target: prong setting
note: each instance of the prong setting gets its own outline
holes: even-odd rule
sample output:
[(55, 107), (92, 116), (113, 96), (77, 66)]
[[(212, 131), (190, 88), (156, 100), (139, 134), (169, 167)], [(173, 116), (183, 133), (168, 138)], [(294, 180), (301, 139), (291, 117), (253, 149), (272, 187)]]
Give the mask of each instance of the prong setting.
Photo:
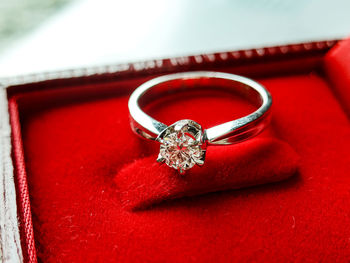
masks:
[(186, 170), (190, 169), (196, 164), (200, 166), (204, 164), (206, 149), (206, 144), (203, 140), (203, 130), (199, 124), (191, 120), (181, 120), (166, 128), (165, 130), (161, 132), (157, 139), (160, 143), (160, 151), (156, 162), (166, 163), (169, 166), (179, 171), (180, 174), (184, 174)]
[(162, 163), (166, 160), (159, 154), (157, 160), (157, 162)]

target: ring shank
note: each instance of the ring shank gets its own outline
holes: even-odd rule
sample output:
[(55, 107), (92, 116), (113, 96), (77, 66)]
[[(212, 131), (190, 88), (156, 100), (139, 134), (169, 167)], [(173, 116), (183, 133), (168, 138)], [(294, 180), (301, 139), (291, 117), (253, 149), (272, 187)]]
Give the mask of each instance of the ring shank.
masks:
[[(256, 135), (262, 131), (269, 121), (269, 113), (272, 102), (271, 96), (263, 86), (251, 79), (236, 75), (227, 73), (204, 71), (177, 73), (156, 78), (144, 83), (134, 91), (129, 100), (129, 108), (131, 120), (131, 126), (134, 131), (141, 136), (148, 139), (155, 140), (162, 131), (169, 126), (156, 120), (145, 113), (141, 108), (150, 101), (157, 97), (174, 92), (174, 86), (179, 90), (199, 89), (207, 86), (215, 82), (215, 89), (220, 88), (231, 91), (245, 97), (257, 105), (258, 109), (249, 115), (204, 130), (205, 140), (209, 145), (223, 145), (239, 143)], [(184, 85), (171, 85), (174, 81), (182, 81)]]

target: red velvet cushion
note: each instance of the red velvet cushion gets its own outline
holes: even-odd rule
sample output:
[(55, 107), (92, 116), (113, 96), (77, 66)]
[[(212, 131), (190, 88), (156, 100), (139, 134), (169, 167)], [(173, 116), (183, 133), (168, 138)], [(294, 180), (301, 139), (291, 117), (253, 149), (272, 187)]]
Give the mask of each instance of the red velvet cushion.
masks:
[[(207, 262), (218, 261), (239, 262), (264, 261), (268, 262), (301, 261), (346, 261), (350, 256), (349, 192), (350, 134), (349, 120), (332, 92), (332, 88), (323, 75), (310, 72), (303, 74), (295, 74), (259, 79), (271, 92), (274, 99), (271, 135), (290, 144), (300, 157), (301, 162), (298, 175), (284, 182), (241, 190), (220, 192), (174, 200), (142, 211), (131, 211), (124, 209), (121, 194), (115, 181), (116, 175), (137, 159), (146, 166), (140, 165), (140, 174), (149, 170), (147, 158), (154, 158), (159, 145), (136, 138), (129, 128), (127, 101), (130, 91), (137, 86), (135, 82), (129, 82), (125, 91), (107, 98), (69, 99), (64, 103), (54, 96), (48, 100), (47, 105), (21, 111), (23, 142), (37, 253), (40, 260), (46, 262), (181, 262), (196, 261)], [(247, 109), (234, 99), (205, 96), (200, 99), (184, 99), (181, 104), (172, 104), (167, 108), (172, 114), (169, 122), (182, 118), (185, 112), (190, 112), (192, 118), (205, 126), (226, 120), (234, 113), (240, 115)], [(263, 169), (274, 163), (272, 159), (270, 164), (246, 169)], [(162, 119), (166, 111), (159, 111), (157, 117)], [(115, 88), (126, 86), (115, 82)], [(223, 114), (218, 119), (218, 110)], [(225, 171), (225, 167), (220, 167), (221, 172)]]
[[(256, 140), (232, 146), (224, 146), (208, 147), (204, 169), (195, 167), (188, 171), (182, 176), (165, 165), (161, 167), (156, 161), (159, 149), (159, 143), (153, 143), (154, 152), (150, 157), (142, 158), (133, 162), (126, 164), (124, 168), (115, 175), (115, 181), (123, 203), (128, 209), (144, 208), (155, 203), (175, 198), (190, 196), (222, 190), (233, 189), (260, 184), (279, 181), (287, 178), (295, 173), (297, 169), (298, 155), (285, 143), (273, 139), (273, 129), (269, 127), (261, 137), (265, 137), (265, 139)], [(180, 119), (192, 119), (198, 121), (205, 128), (247, 115), (255, 110), (253, 106), (238, 95), (219, 90), (205, 89), (199, 89), (189, 92), (180, 92), (165, 96), (150, 103), (145, 110), (150, 114), (168, 125)]]
[(257, 138), (233, 146), (213, 147), (209, 148), (206, 158), (205, 167), (195, 167), (188, 171), (183, 175), (165, 165), (160, 166), (155, 160), (155, 156), (143, 158), (129, 164), (116, 174), (115, 181), (124, 206), (128, 209), (135, 210), (148, 208), (150, 205), (171, 199), (187, 196), (191, 196), (223, 190), (236, 189), (265, 183), (281, 181), (295, 174), (298, 166), (298, 155), (293, 151), (289, 145), (279, 140), (268, 138)]

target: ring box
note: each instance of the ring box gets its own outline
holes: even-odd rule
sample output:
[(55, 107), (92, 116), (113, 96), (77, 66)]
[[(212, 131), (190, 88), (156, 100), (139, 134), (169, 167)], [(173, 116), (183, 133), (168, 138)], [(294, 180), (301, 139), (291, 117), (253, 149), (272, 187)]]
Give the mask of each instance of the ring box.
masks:
[[(349, 227), (349, 163), (350, 131), (348, 109), (350, 105), (346, 83), (350, 84), (350, 67), (346, 67), (350, 42), (321, 41), (281, 46), (200, 55), (34, 75), (3, 80), (1, 94), (1, 135), (2, 173), (4, 221), (1, 230), (3, 258), (27, 262), (48, 261), (92, 262), (139, 261), (154, 262), (227, 261), (313, 261), (342, 262), (350, 258)], [(278, 137), (288, 142), (301, 157), (301, 166), (297, 175), (283, 182), (238, 190), (185, 198), (146, 211), (134, 212), (121, 210), (118, 203), (118, 186), (107, 187), (112, 181), (111, 176), (124, 166), (126, 161), (140, 156), (127, 149), (142, 147), (137, 142), (127, 143), (129, 127), (120, 132), (120, 122), (127, 122), (127, 98), (131, 91), (145, 81), (161, 74), (195, 70), (210, 70), (234, 73), (257, 79), (271, 91), (274, 99), (272, 124)], [(113, 157), (105, 153), (113, 153)]]

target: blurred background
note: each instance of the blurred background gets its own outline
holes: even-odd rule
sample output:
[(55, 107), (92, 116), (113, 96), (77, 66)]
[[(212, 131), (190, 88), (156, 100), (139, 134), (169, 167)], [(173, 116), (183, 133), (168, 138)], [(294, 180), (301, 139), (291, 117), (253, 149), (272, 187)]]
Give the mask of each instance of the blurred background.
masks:
[(308, 41), (344, 38), (350, 34), (350, 0), (171, 0), (33, 0), (1, 0), (0, 5), (0, 77), (4, 77), (41, 72), (137, 61), (141, 60), (207, 53)]

